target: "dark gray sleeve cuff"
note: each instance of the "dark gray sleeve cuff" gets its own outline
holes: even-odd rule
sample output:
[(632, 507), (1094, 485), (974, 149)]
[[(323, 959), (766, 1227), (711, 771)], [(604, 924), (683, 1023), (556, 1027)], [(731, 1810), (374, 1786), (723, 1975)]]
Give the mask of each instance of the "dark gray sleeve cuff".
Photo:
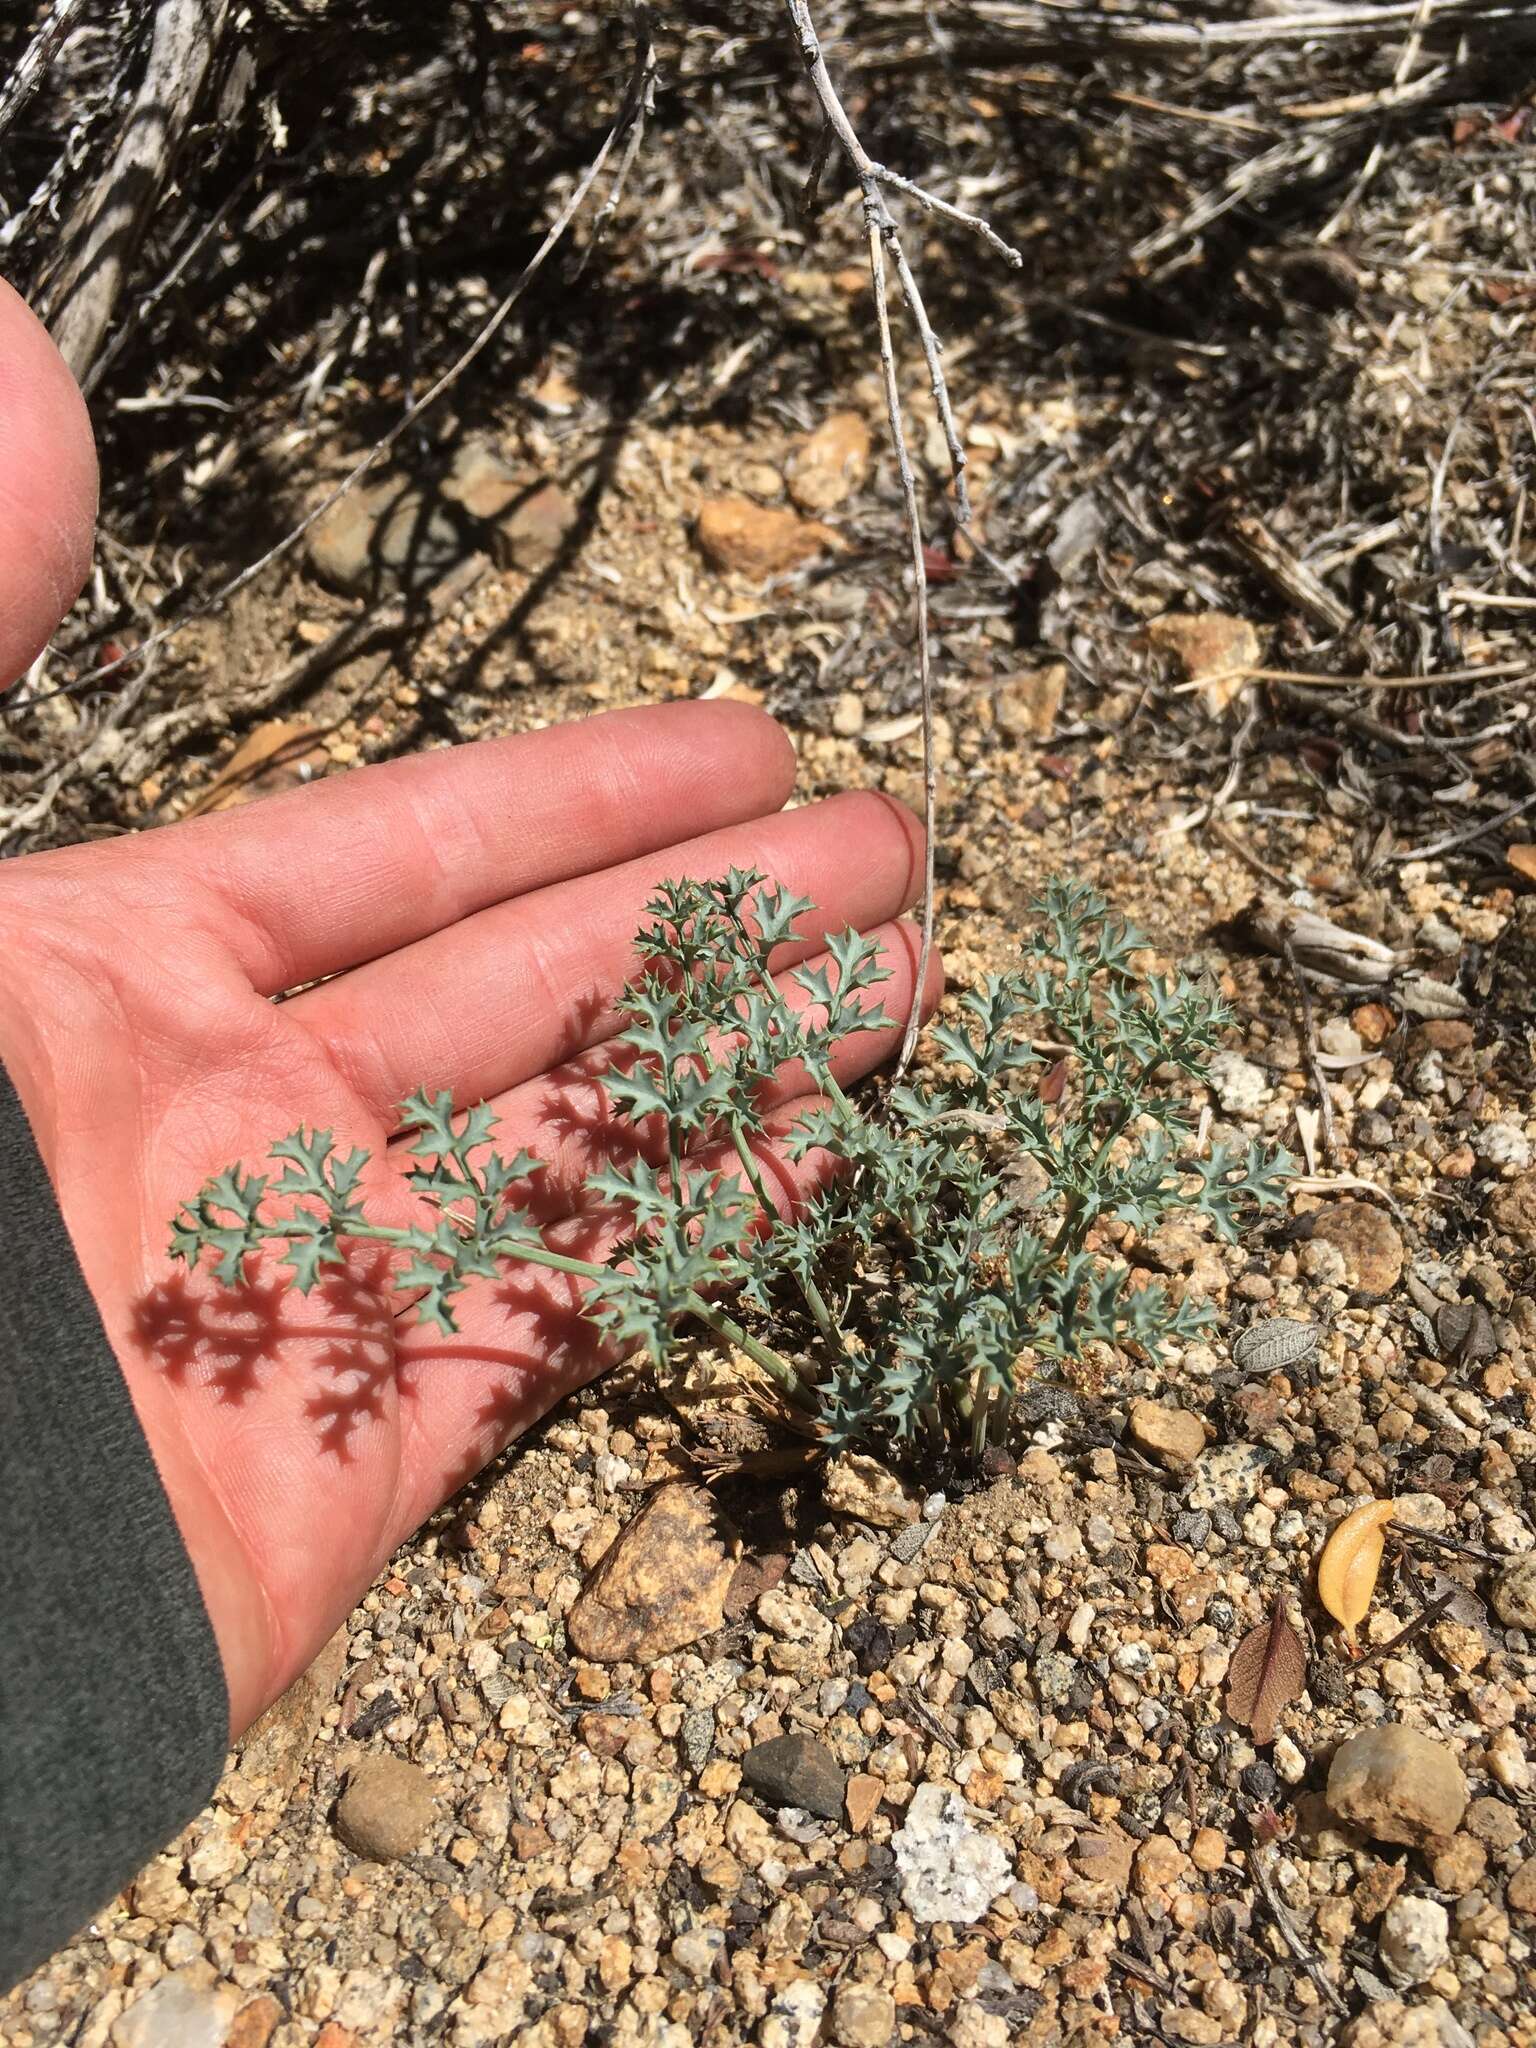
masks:
[(48, 1958), (205, 1804), (223, 1768), (228, 1732), (226, 1687), (214, 1634), (150, 1450), (80, 1269), (21, 1105), (0, 1067), (0, 1992)]

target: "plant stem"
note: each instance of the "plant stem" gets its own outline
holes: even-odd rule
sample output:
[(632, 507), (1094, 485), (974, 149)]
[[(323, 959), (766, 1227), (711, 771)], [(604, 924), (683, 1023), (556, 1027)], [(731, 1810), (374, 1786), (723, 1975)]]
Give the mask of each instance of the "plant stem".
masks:
[(687, 1300), (690, 1312), (717, 1334), (736, 1346), (767, 1371), (790, 1400), (800, 1407), (810, 1410), (814, 1404), (804, 1381), (794, 1365), (781, 1354), (753, 1336), (723, 1311), (710, 1304), (701, 1296), (692, 1293)]
[[(607, 1270), (605, 1266), (554, 1252), (536, 1239), (505, 1238), (495, 1240), (484, 1248), (491, 1256), (512, 1258), (539, 1265), (580, 1278), (595, 1280), (602, 1278)], [(406, 1246), (419, 1250), (421, 1233), (415, 1230), (370, 1224), (358, 1219), (350, 1219), (336, 1232), (340, 1237)], [(307, 1236), (308, 1232), (280, 1223), (261, 1227), (264, 1239), (290, 1241)]]
[(981, 1375), (978, 1369), (971, 1393), (972, 1408), (971, 1421), (971, 1453), (974, 1460), (979, 1461), (985, 1449), (990, 1419), (990, 1400), (981, 1387)]
[[(759, 1166), (751, 1154), (740, 1118), (732, 1120), (732, 1132), (735, 1148), (751, 1187), (765, 1216), (773, 1216), (776, 1212), (762, 1180)], [(823, 1334), (839, 1344), (840, 1338), (827, 1304), (813, 1278), (796, 1274), (803, 1297)]]

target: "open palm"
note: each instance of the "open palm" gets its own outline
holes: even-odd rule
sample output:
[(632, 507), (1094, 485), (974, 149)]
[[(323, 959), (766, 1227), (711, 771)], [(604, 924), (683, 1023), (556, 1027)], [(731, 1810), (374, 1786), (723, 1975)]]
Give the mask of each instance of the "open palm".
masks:
[[(397, 1104), (418, 1085), (494, 1105), (504, 1146), (544, 1158), (541, 1222), (589, 1247), (617, 1226), (582, 1200), (583, 1179), (614, 1141), (599, 1080), (644, 903), (658, 879), (755, 866), (821, 907), (800, 958), (821, 928), (877, 931), (892, 978), (880, 992), (891, 1015), (905, 1014), (917, 945), (897, 919), (916, 894), (921, 868), (917, 827), (901, 806), (869, 794), (786, 811), (794, 760), (785, 736), (762, 714), (729, 702), (649, 708), (370, 768), (214, 818), (116, 841), (28, 857), (0, 868), (0, 1057), (20, 1097), (197, 1572), (223, 1658), (236, 1734), (306, 1665), (396, 1545), (512, 1436), (605, 1362), (569, 1278), (525, 1266), (463, 1297), (454, 1340), (411, 1323), (377, 1253), (364, 1251), (305, 1298), (255, 1260), (239, 1290), (171, 1265), (166, 1252), (172, 1215), (208, 1176), (235, 1162), (256, 1165), (300, 1123), (372, 1154), (364, 1189), (378, 1221), (416, 1220), (395, 1134)], [(1, 450), (41, 435), (31, 488), (59, 503), (0, 494), (0, 670), (27, 660), (78, 577), (90, 492), (78, 407), (39, 334), (0, 287)], [(856, 1075), (891, 1049), (890, 1032), (850, 1038), (841, 1072)], [(812, 1162), (791, 1168), (778, 1156), (775, 1192), (788, 1201)], [(787, 1125), (805, 1105), (789, 1096), (777, 1109)]]

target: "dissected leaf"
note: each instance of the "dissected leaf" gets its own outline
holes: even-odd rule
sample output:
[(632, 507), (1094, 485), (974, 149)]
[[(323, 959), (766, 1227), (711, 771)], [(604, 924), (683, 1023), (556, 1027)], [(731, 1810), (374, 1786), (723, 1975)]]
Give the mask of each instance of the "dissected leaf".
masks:
[(1383, 1556), (1385, 1527), (1393, 1520), (1394, 1504), (1390, 1501), (1369, 1500), (1360, 1504), (1337, 1525), (1326, 1542), (1318, 1566), (1318, 1592), (1322, 1605), (1343, 1627), (1346, 1639), (1353, 1643), (1357, 1626), (1368, 1610)]
[(1268, 1618), (1247, 1632), (1234, 1653), (1228, 1671), (1226, 1706), (1229, 1716), (1240, 1725), (1248, 1727), (1255, 1743), (1264, 1746), (1274, 1741), (1278, 1716), (1285, 1706), (1300, 1696), (1307, 1682), (1307, 1658), (1304, 1644), (1286, 1615), (1284, 1597), (1278, 1598)]

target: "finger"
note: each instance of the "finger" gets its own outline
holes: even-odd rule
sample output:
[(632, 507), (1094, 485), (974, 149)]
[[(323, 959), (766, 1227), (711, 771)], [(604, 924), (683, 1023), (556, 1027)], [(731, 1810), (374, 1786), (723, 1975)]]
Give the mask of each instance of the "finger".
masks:
[(45, 330), (12, 289), (0, 281), (0, 689), (29, 667), (72, 602), (90, 567), (97, 497), (97, 473), (92, 433), (83, 398)]
[[(620, 1063), (620, 1050), (610, 1040), (557, 1070), (507, 1090), (489, 1102), (496, 1118), (495, 1149), (506, 1157), (524, 1150), (542, 1162), (544, 1170), (529, 1179), (529, 1212), (543, 1223), (574, 1210), (589, 1174), (609, 1165), (625, 1166), (639, 1159), (660, 1167), (668, 1157), (664, 1124), (652, 1117), (637, 1125), (617, 1115), (603, 1086), (603, 1076)], [(850, 1086), (894, 1053), (905, 1027), (920, 947), (920, 932), (914, 924), (900, 920), (871, 931), (889, 979), (860, 994), (859, 1007), (867, 1013), (879, 1008), (887, 1023), (846, 1036), (834, 1051), (831, 1068), (840, 1086)], [(758, 1106), (764, 1114), (806, 1094), (811, 1083), (802, 1066), (798, 1063), (782, 1068)], [(819, 1015), (821, 1010), (791, 976), (782, 972), (775, 981), (793, 1013)], [(943, 966), (936, 956), (930, 962), (922, 1014), (931, 1015), (943, 990)], [(391, 1148), (391, 1159), (403, 1171), (411, 1165), (410, 1139), (399, 1139)], [(807, 963), (815, 970), (826, 966), (829, 958), (822, 953)]]
[(621, 710), (510, 738), (445, 749), (355, 771), (321, 784), (151, 835), (140, 842), (146, 857), (176, 873), (198, 872), (228, 915), (240, 961), (260, 993), (272, 994), (393, 952), (499, 902), (782, 807), (793, 787), (795, 755), (781, 727), (751, 706), (722, 700)]
[[(588, 1381), (620, 1356), (583, 1311), (584, 1282), (526, 1263), (462, 1296), (455, 1309), (460, 1331), (446, 1338), (427, 1326), (409, 1325), (400, 1333), (396, 1353), (402, 1429), (398, 1540), (418, 1525), (491, 1458), (569, 1392)], [(807, 1094), (780, 1105), (755, 1148), (766, 1190), (784, 1213), (828, 1181), (836, 1162), (820, 1151), (791, 1163), (783, 1141), (819, 1100)], [(570, 1256), (601, 1263), (630, 1233), (626, 1213), (611, 1208), (553, 1226), (545, 1241)], [(697, 1162), (701, 1171), (732, 1172), (735, 1154), (719, 1147)]]
[(374, 1113), (387, 1118), (403, 1097), (419, 1086), (449, 1089), (460, 1103), (485, 1099), (558, 1065), (614, 1033), (622, 989), (636, 969), (635, 935), (648, 901), (662, 879), (719, 875), (731, 866), (754, 867), (819, 907), (801, 923), (803, 955), (829, 930), (865, 929), (905, 910), (921, 887), (921, 828), (904, 806), (875, 793), (857, 793), (752, 822), (495, 907), (384, 959), (300, 996), (289, 1007), (323, 1042)]

